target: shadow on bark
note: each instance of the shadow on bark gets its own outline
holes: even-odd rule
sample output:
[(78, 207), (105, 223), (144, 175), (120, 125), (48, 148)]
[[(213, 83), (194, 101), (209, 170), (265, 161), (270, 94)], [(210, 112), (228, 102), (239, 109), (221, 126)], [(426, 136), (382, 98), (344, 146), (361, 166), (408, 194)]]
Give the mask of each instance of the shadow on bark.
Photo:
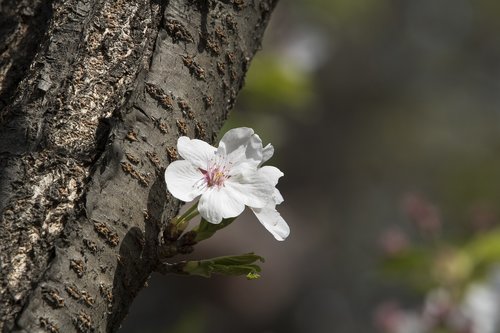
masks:
[(135, 297), (138, 291), (142, 289), (144, 282), (140, 275), (141, 271), (140, 267), (148, 263), (148, 258), (144, 258), (144, 236), (142, 231), (137, 227), (133, 227), (128, 231), (121, 244), (118, 261), (119, 261), (114, 277), (112, 295), (112, 305), (108, 312), (107, 328), (106, 329), (107, 332), (115, 332), (128, 311), (128, 306)]
[(137, 294), (144, 286), (155, 266), (157, 262), (157, 256), (158, 236), (160, 231), (159, 224), (166, 198), (166, 187), (162, 175), (159, 173), (149, 193), (148, 200), (148, 218), (145, 219), (144, 226), (144, 232), (138, 227), (133, 227), (128, 231), (120, 245), (119, 258), (119, 263), (114, 276), (112, 296), (113, 295), (112, 305), (108, 312), (108, 322), (106, 332), (112, 332), (116, 331), (128, 312), (128, 308)]
[[(47, 31), (52, 15), (52, 1), (42, 1), (35, 9), (18, 7), (9, 12), (8, 6), (17, 6), (13, 0), (10, 5), (6, 4), (6, 10), (0, 12), (0, 67), (5, 65), (11, 59), (12, 63), (2, 79), (3, 83), (0, 92), (0, 112), (13, 100), (18, 84), (24, 77), (37, 52), (41, 38)], [(21, 25), (26, 25), (26, 32), (18, 31), (22, 30)], [(16, 33), (22, 35), (21, 40), (17, 41)]]

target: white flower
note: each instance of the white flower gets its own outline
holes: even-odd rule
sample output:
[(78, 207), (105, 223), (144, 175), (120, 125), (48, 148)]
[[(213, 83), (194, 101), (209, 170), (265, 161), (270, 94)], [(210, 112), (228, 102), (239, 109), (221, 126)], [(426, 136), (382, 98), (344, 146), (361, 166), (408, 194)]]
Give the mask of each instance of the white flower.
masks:
[(472, 327), (472, 331), (476, 333), (492, 333), (499, 332), (500, 324), (500, 267), (495, 267), (490, 271), (488, 281), (479, 283), (479, 282), (471, 284), (466, 290), (462, 306), (462, 310), (466, 317), (471, 321)]
[(174, 197), (187, 202), (191, 201), (199, 197), (198, 210), (201, 216), (210, 223), (219, 223), (225, 218), (235, 217), (242, 213), (246, 205), (252, 209), (262, 224), (279, 240), (283, 240), (289, 233), (288, 227), (274, 207), (283, 201), (280, 193), (275, 187), (279, 178), (283, 175), (277, 168), (268, 166), (259, 166), (273, 155), (273, 148), (269, 145), (263, 150), (261, 139), (249, 128), (237, 128), (229, 131), (225, 134), (216, 148), (203, 141), (186, 137), (179, 137), (177, 146), (178, 152), (184, 160), (175, 161), (168, 166), (165, 175), (167, 187)]
[[(264, 208), (251, 207), (252, 210), (261, 223), (277, 240), (282, 241), (286, 239), (290, 232), (289, 226), (277, 211), (275, 207), (284, 201), (283, 197), (277, 188), (274, 188), (283, 174), (278, 168), (271, 166), (263, 166), (258, 169), (257, 172), (268, 180), (272, 185), (274, 190), (273, 191), (272, 199)], [(271, 158), (274, 152), (274, 149), (272, 145), (268, 144), (263, 150), (263, 159), (261, 165)]]

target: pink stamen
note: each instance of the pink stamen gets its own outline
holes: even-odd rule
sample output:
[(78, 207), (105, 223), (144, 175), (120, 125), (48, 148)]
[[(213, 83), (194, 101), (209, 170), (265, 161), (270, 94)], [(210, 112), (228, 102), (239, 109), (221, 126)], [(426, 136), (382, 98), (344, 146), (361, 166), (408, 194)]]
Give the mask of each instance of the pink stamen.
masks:
[(211, 160), (207, 168), (207, 170), (199, 169), (203, 175), (203, 179), (208, 187), (212, 187), (214, 186), (221, 187), (224, 185), (224, 181), (229, 178), (228, 171), (229, 171), (225, 164), (220, 162), (226, 162), (222, 159), (223, 160), (216, 159), (215, 161)]

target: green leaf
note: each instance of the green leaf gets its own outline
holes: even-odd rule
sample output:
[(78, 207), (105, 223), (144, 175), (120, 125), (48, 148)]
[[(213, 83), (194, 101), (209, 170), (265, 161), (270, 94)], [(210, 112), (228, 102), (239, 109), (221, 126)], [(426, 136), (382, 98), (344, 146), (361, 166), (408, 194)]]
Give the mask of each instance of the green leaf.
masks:
[(385, 258), (382, 264), (382, 272), (391, 277), (404, 282), (420, 291), (426, 291), (430, 288), (436, 285), (436, 281), (431, 273), (432, 269), (432, 254), (427, 250), (415, 248), (406, 250), (395, 256)]
[(200, 223), (197, 227), (192, 230), (196, 233), (195, 242), (199, 242), (203, 240), (207, 239), (211, 237), (219, 230), (226, 227), (227, 226), (232, 223), (235, 219), (235, 218), (224, 219), (221, 223), (217, 224), (210, 223), (206, 221), (206, 220), (202, 218)]
[(473, 278), (480, 278), (489, 270), (492, 265), (497, 264), (500, 260), (500, 230), (493, 230), (477, 236), (464, 246), (463, 249), (466, 254), (470, 256), (474, 266), (474, 274)]
[(247, 99), (250, 104), (262, 103), (270, 105), (283, 104), (288, 105), (287, 111), (303, 112), (301, 107), (307, 104), (310, 100), (314, 91), (310, 74), (291, 62), (285, 64), (282, 58), (274, 54), (266, 53), (262, 53), (253, 59), (251, 66), (247, 74), (244, 91), (242, 91), (242, 98)]
[(248, 273), (246, 276), (247, 279), (252, 280), (260, 278), (260, 274), (259, 274), (255, 272), (250, 272), (252, 273)]
[(255, 262), (259, 261), (264, 262), (264, 258), (253, 253), (249, 253), (243, 255), (218, 257), (210, 259), (197, 261), (189, 261), (184, 265), (183, 270), (187, 274), (205, 277), (211, 277), (212, 274), (235, 275), (244, 275), (249, 279), (255, 279), (259, 277), (259, 273), (262, 269)]

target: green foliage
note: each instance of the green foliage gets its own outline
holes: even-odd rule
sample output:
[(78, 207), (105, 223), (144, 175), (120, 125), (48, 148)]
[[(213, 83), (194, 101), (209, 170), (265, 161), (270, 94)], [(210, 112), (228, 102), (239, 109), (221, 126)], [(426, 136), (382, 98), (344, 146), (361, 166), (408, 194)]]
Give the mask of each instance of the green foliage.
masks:
[(490, 232), (478, 235), (470, 241), (465, 244), (464, 250), (470, 258), (474, 266), (474, 269), (471, 276), (472, 279), (482, 278), (489, 270), (492, 266), (497, 265), (500, 260), (500, 230), (492, 230)]
[(245, 98), (252, 108), (256, 110), (255, 106), (266, 104), (294, 107), (298, 109), (309, 101), (312, 93), (312, 83), (310, 75), (302, 71), (291, 63), (287, 62), (278, 56), (279, 55), (267, 54), (262, 54), (254, 58), (246, 79), (245, 88), (242, 93), (242, 98)]
[(404, 281), (412, 287), (421, 292), (427, 292), (435, 288), (443, 287), (451, 291), (455, 296), (460, 297), (470, 284), (482, 279), (492, 268), (500, 262), (500, 230), (496, 229), (485, 233), (478, 234), (471, 239), (453, 245), (441, 240), (430, 247), (422, 245), (412, 247), (384, 259), (382, 263), (382, 272), (400, 281)]
[(191, 275), (195, 275), (210, 278), (212, 274), (235, 275), (237, 276), (244, 275), (249, 279), (255, 279), (261, 276), (258, 274), (262, 269), (255, 262), (259, 261), (264, 262), (264, 258), (261, 257), (252, 253), (242, 255), (218, 257), (210, 259), (197, 261), (189, 261), (184, 266), (183, 271)]
[(389, 257), (384, 260), (382, 264), (382, 269), (383, 273), (396, 279), (404, 282), (419, 291), (425, 292), (431, 288), (434, 284), (432, 277), (429, 273), (432, 267), (431, 254), (428, 250), (413, 248), (404, 251), (394, 256)]
[(208, 222), (204, 219), (202, 218), (200, 223), (197, 227), (192, 230), (196, 232), (195, 242), (199, 242), (203, 240), (207, 239), (211, 237), (219, 230), (226, 227), (227, 226), (232, 223), (235, 219), (235, 218), (224, 219), (221, 223), (217, 224), (213, 224)]

